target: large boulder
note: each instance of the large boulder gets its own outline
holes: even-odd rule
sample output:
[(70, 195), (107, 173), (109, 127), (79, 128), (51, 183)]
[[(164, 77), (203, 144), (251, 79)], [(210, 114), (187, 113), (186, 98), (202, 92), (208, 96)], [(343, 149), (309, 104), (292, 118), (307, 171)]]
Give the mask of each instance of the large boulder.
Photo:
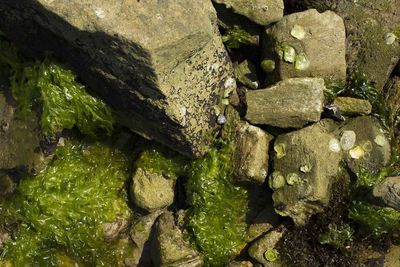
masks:
[(49, 51), (75, 68), (84, 82), (116, 110), (122, 123), (143, 136), (158, 141), (183, 154), (190, 156), (200, 156), (205, 152), (212, 140), (216, 124), (215, 106), (219, 104), (219, 98), (235, 89), (232, 67), (218, 32), (216, 15), (211, 1), (193, 1), (189, 0), (177, 1), (125, 1), (116, 3), (112, 1), (102, 0), (79, 1), (75, 0), (50, 1), (46, 0), (31, 1), (27, 0), (15, 1), (8, 0), (0, 2), (0, 30), (19, 46), (27, 51), (37, 54)]
[(320, 78), (292, 78), (280, 82), (266, 89), (254, 90), (248, 91), (246, 94), (247, 108), (246, 119), (254, 124), (264, 124), (284, 128), (300, 128), (310, 122), (314, 122), (319, 121), (323, 110), (324, 98), (324, 80)]
[(274, 61), (275, 69), (271, 69), (272, 73), (269, 78), (273, 81), (276, 81), (294, 77), (320, 77), (334, 80), (338, 82), (344, 82), (346, 78), (345, 39), (345, 30), (342, 18), (331, 11), (320, 13), (314, 9), (302, 12), (294, 13), (286, 16), (276, 24), (266, 30), (263, 52), (265, 60)]
[(252, 21), (260, 25), (265, 26), (273, 22), (279, 21), (282, 18), (284, 10), (284, 5), (283, 0), (249, 0), (245, 1), (241, 0), (212, 0), (215, 2), (220, 4), (224, 4), (228, 8), (232, 8), (234, 12), (242, 15), (246, 17)]

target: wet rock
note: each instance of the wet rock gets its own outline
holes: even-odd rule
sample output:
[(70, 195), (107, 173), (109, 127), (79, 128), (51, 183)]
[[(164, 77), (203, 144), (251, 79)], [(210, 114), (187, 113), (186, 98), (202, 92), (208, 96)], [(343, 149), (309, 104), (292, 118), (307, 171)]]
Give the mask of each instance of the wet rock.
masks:
[(280, 221), (281, 221), (279, 216), (275, 211), (273, 207), (272, 203), (268, 203), (268, 204), (264, 210), (262, 210), (252, 222), (249, 227), (247, 235), (248, 235), (247, 241), (250, 242), (257, 238), (258, 237), (266, 233), (279, 225)]
[(236, 67), (235, 68), (235, 74), (238, 81), (249, 88), (253, 89), (257, 89), (259, 85), (259, 83), (257, 77), (257, 71), (253, 63), (246, 59)]
[(269, 150), (269, 144), (273, 138), (273, 136), (259, 128), (251, 125), (245, 122), (241, 122), (237, 131), (235, 141), (236, 147), (234, 155), (234, 173), (239, 181), (248, 181), (263, 184), (268, 172)]
[(367, 115), (371, 113), (372, 111), (372, 106), (368, 100), (359, 99), (355, 98), (347, 97), (336, 97), (334, 101), (334, 105), (336, 105), (339, 109), (342, 115), (346, 116), (363, 115)]
[(400, 210), (400, 177), (398, 176), (396, 177), (388, 177), (386, 178), (381, 182), (373, 188), (373, 196), (377, 198), (386, 205), (395, 209)]
[(131, 193), (132, 199), (134, 204), (140, 208), (150, 211), (163, 208), (168, 206), (172, 204), (174, 199), (174, 190), (175, 180), (173, 179), (164, 177), (161, 173), (151, 172), (149, 170), (138, 168), (134, 173), (132, 179), (131, 189)]
[(6, 99), (2, 92), (0, 92), (0, 122), (1, 126), (0, 131), (0, 169), (11, 169), (23, 167), (32, 172), (36, 172), (41, 170), (45, 166), (47, 161), (40, 149), (40, 129), (37, 116), (34, 112), (24, 119), (19, 119), (13, 106), (7, 103)]
[(51, 50), (55, 55), (75, 68), (81, 79), (114, 108), (119, 116), (119, 121), (144, 137), (158, 141), (181, 153), (192, 157), (204, 154), (211, 143), (216, 129), (216, 115), (213, 107), (218, 105), (222, 90), (232, 92), (235, 88), (231, 64), (221, 40), (217, 27), (217, 17), (211, 1), (127, 1), (116, 4), (106, 0), (74, 1), (57, 1), (40, 0), (36, 1), (0, 1), (0, 30), (19, 46), (35, 55)]
[(316, 213), (322, 212), (329, 202), (331, 185), (334, 183), (339, 174), (345, 171), (340, 168), (342, 157), (340, 148), (340, 144), (333, 132), (337, 129), (337, 123), (328, 119), (324, 119), (317, 123), (303, 129), (278, 136), (275, 141), (274, 146), (273, 172), (269, 178), (269, 183), (273, 190), (273, 198), (275, 208), (279, 215), (290, 216), (297, 225), (304, 225), (310, 216)]
[[(345, 141), (346, 145), (344, 153), (344, 159), (347, 163), (350, 169), (355, 173), (359, 171), (361, 166), (371, 172), (375, 173), (388, 164), (391, 157), (391, 149), (390, 142), (388, 138), (388, 134), (381, 125), (377, 119), (371, 116), (362, 116), (347, 120), (338, 130), (337, 134), (340, 138), (342, 147), (344, 142), (343, 143), (342, 139), (352, 139)], [(347, 137), (343, 138), (343, 135), (347, 135)], [(353, 136), (349, 137), (351, 132)]]
[(285, 233), (288, 230), (283, 226), (281, 226), (269, 232), (259, 239), (254, 242), (249, 248), (248, 253), (250, 257), (265, 267), (271, 267), (282, 266), (279, 262), (279, 252), (275, 248), (276, 245)]
[(232, 8), (234, 12), (245, 16), (254, 22), (260, 25), (264, 26), (274, 22), (278, 21), (282, 18), (284, 9), (284, 4), (282, 0), (251, 0), (247, 1), (237, 0), (212, 0), (215, 2), (220, 4), (224, 4), (228, 8)]
[(145, 266), (151, 266), (150, 244), (148, 242), (153, 224), (163, 211), (162, 210), (158, 210), (154, 212), (142, 217), (134, 223), (131, 229), (130, 234), (131, 240), (133, 241), (134, 245), (133, 255), (131, 261), (130, 261), (132, 266), (137, 266), (141, 262)]
[(295, 13), (286, 16), (276, 24), (266, 30), (265, 40), (263, 49), (264, 59), (274, 61), (276, 68), (270, 76), (271, 80), (276, 81), (296, 77), (319, 77), (327, 79), (331, 79), (340, 82), (344, 82), (346, 78), (345, 43), (345, 30), (342, 18), (331, 11), (320, 13), (312, 9), (303, 12)]
[(183, 235), (179, 228), (175, 224), (174, 217), (172, 212), (164, 212), (157, 220), (155, 226), (155, 236), (152, 242), (152, 258), (154, 266), (164, 266), (173, 267), (177, 266), (188, 267), (199, 267), (203, 265), (203, 262), (198, 253), (192, 248), (188, 242), (184, 240)]
[(324, 94), (325, 87), (323, 79), (319, 78), (292, 78), (280, 82), (269, 88), (258, 90), (251, 90), (246, 93), (246, 97), (248, 108), (245, 118), (253, 124), (264, 124), (284, 128), (299, 128), (310, 122), (314, 122), (319, 121), (323, 110)]

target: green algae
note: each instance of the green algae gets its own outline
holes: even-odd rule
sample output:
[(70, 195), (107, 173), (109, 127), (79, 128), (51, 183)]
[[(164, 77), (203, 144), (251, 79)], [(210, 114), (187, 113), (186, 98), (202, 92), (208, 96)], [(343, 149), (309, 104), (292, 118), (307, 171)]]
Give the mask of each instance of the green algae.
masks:
[(13, 198), (0, 201), (0, 208), (5, 225), (11, 226), (18, 222), (18, 227), (13, 232), (13, 240), (9, 242), (0, 254), (0, 262), (11, 262), (13, 266), (59, 266), (58, 254), (65, 255), (85, 265), (94, 266), (119, 266), (123, 257), (130, 250), (127, 245), (122, 246), (119, 241), (105, 243), (105, 236), (103, 227), (105, 223), (111, 223), (117, 220), (129, 220), (132, 214), (128, 206), (125, 185), (129, 175), (129, 161), (126, 155), (109, 144), (97, 142), (68, 140), (64, 146), (58, 147), (53, 160), (44, 171), (35, 176), (23, 178), (17, 188), (17, 193)]
[(236, 25), (233, 25), (235, 26), (228, 30), (227, 31), (222, 37), (222, 40), (226, 47), (230, 49), (236, 49), (241, 47), (244, 45), (250, 45), (253, 41), (254, 38), (247, 32)]
[(327, 231), (321, 234), (319, 238), (319, 242), (322, 244), (328, 244), (335, 248), (336, 249), (343, 249), (352, 242), (354, 232), (350, 225), (346, 224), (338, 225), (330, 223), (328, 227)]
[(105, 134), (110, 135), (113, 129), (114, 119), (110, 108), (101, 100), (92, 96), (86, 92), (85, 86), (79, 83), (74, 73), (69, 69), (59, 64), (51, 58), (47, 58), (42, 61), (34, 61), (27, 59), (21, 55), (15, 46), (3, 38), (0, 38), (0, 69), (3, 74), (8, 72), (10, 85), (13, 98), (17, 101), (18, 105), (17, 113), (23, 118), (29, 114), (34, 106), (38, 104), (42, 106), (40, 124), (45, 135), (51, 136), (65, 129), (70, 129), (75, 126), (83, 133), (94, 137)]

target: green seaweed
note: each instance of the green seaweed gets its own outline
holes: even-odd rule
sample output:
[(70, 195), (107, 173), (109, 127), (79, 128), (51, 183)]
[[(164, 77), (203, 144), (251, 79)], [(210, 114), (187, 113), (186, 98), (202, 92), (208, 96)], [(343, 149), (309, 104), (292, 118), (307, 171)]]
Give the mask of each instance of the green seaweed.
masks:
[(338, 225), (330, 223), (328, 227), (327, 231), (321, 234), (319, 238), (319, 242), (322, 244), (328, 244), (332, 246), (336, 249), (343, 249), (352, 242), (353, 238), (353, 230), (348, 224)]
[(253, 37), (247, 32), (236, 25), (234, 25), (234, 27), (230, 29), (222, 36), (222, 40), (228, 49), (237, 49), (243, 46), (244, 45), (248, 45), (252, 43), (253, 39)]
[(353, 201), (352, 205), (349, 210), (349, 218), (355, 221), (360, 224), (361, 228), (364, 232), (368, 234), (372, 234), (374, 237), (378, 237), (383, 234), (390, 233), (399, 232), (400, 228), (400, 212), (388, 207), (379, 207), (372, 204), (360, 201)]
[(6, 66), (9, 72), (9, 79), (12, 95), (18, 104), (17, 114), (23, 118), (27, 116), (35, 105), (40, 104), (42, 108), (40, 123), (42, 129), (45, 135), (50, 137), (64, 129), (70, 129), (75, 126), (83, 133), (95, 137), (104, 133), (109, 136), (113, 130), (114, 119), (110, 108), (101, 100), (92, 96), (86, 92), (85, 87), (77, 81), (75, 74), (69, 69), (59, 64), (49, 57), (41, 61), (31, 61), (20, 55), (16, 47), (6, 40), (0, 37), (0, 70), (3, 69), (2, 73), (6, 73)]
[(118, 219), (129, 220), (132, 214), (128, 206), (125, 185), (129, 175), (129, 161), (126, 155), (109, 144), (97, 142), (67, 140), (64, 146), (58, 147), (53, 160), (42, 172), (36, 176), (23, 178), (17, 188), (17, 194), (11, 199), (0, 201), (0, 208), (5, 224), (10, 225), (17, 221), (19, 225), (14, 232), (13, 241), (8, 243), (0, 255), (0, 262), (11, 262), (13, 266), (58, 266), (58, 252), (89, 266), (114, 266), (119, 265), (121, 258), (128, 249), (127, 246), (122, 246), (117, 242), (105, 242), (103, 224), (114, 222)]
[(244, 189), (233, 185), (232, 176), (232, 166), (231, 159), (233, 148), (232, 144), (223, 144), (221, 148), (212, 148), (208, 154), (192, 163), (188, 172), (188, 180), (186, 186), (187, 197), (190, 208), (188, 228), (192, 234), (193, 240), (204, 257), (206, 266), (222, 266), (227, 263), (232, 256), (237, 254), (244, 247), (245, 243), (244, 239), (246, 231), (245, 217), (247, 205), (247, 194)]

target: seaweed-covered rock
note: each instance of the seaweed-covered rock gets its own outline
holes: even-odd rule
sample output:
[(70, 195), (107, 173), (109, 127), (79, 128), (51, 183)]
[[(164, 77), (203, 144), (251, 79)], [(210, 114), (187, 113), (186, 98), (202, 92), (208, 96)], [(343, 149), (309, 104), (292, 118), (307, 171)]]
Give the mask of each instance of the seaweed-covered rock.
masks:
[(166, 178), (163, 174), (157, 172), (153, 172), (147, 169), (137, 168), (133, 175), (132, 179), (131, 188), (131, 194), (134, 204), (139, 207), (150, 211), (163, 208), (168, 206), (172, 204), (174, 200), (174, 191), (175, 179)]
[(181, 230), (176, 226), (173, 214), (172, 212), (164, 212), (157, 220), (155, 224), (155, 236), (152, 242), (152, 248), (151, 252), (153, 256), (152, 258), (154, 266), (161, 266), (176, 267), (180, 266), (185, 267), (199, 267), (203, 265), (203, 262), (198, 253), (192, 248), (188, 242), (184, 240)]
[(276, 68), (270, 78), (275, 81), (295, 77), (320, 77), (335, 80), (339, 82), (344, 82), (346, 78), (345, 43), (345, 30), (342, 18), (331, 11), (320, 13), (314, 9), (302, 12), (294, 13), (286, 16), (276, 24), (266, 30), (266, 39), (264, 43), (264, 59), (275, 61)]
[(215, 2), (220, 4), (224, 4), (228, 8), (232, 8), (234, 12), (245, 16), (254, 22), (260, 25), (265, 26), (273, 22), (279, 21), (283, 17), (284, 5), (283, 0), (252, 0), (248, 1), (236, 0), (212, 0)]
[(346, 116), (359, 115), (367, 115), (371, 113), (372, 111), (372, 107), (371, 103), (367, 100), (349, 97), (336, 97), (334, 101), (334, 105), (339, 109), (341, 114)]
[(386, 205), (400, 211), (400, 177), (398, 176), (396, 177), (388, 177), (378, 184), (373, 188), (373, 196), (377, 198), (381, 201)]
[(250, 61), (246, 59), (237, 66), (235, 68), (235, 74), (238, 81), (244, 85), (252, 89), (257, 89), (259, 85), (259, 83), (257, 77), (257, 71), (253, 63)]
[(114, 108), (119, 116), (119, 121), (143, 136), (158, 141), (181, 153), (192, 157), (204, 154), (212, 141), (216, 118), (214, 107), (219, 105), (219, 98), (235, 89), (232, 67), (218, 32), (216, 15), (211, 1), (131, 1), (118, 4), (105, 0), (77, 1), (40, 1), (1, 1), (0, 6), (0, 30), (19, 46), (35, 54), (50, 51), (76, 69), (81, 78), (85, 82)]
[(247, 107), (246, 119), (254, 124), (265, 124), (285, 128), (300, 128), (310, 122), (314, 122), (319, 121), (323, 110), (324, 96), (324, 80), (320, 78), (292, 78), (280, 82), (268, 88), (260, 90), (251, 90), (246, 93)]
[(292, 217), (295, 223), (300, 225), (304, 225), (310, 216), (318, 212), (322, 212), (329, 202), (331, 185), (335, 182), (338, 175), (342, 173), (340, 163), (342, 159), (342, 155), (339, 148), (338, 150), (339, 142), (333, 133), (338, 124), (331, 120), (326, 119), (303, 129), (278, 136), (275, 141), (274, 146), (275, 153), (273, 163), (274, 172), (270, 176), (269, 186), (274, 190), (273, 197), (275, 208), (280, 215), (288, 216)]
[(239, 126), (236, 136), (234, 159), (234, 175), (241, 181), (248, 181), (263, 184), (268, 172), (269, 150), (269, 144), (273, 138), (273, 136), (259, 128), (251, 125), (243, 121)]

